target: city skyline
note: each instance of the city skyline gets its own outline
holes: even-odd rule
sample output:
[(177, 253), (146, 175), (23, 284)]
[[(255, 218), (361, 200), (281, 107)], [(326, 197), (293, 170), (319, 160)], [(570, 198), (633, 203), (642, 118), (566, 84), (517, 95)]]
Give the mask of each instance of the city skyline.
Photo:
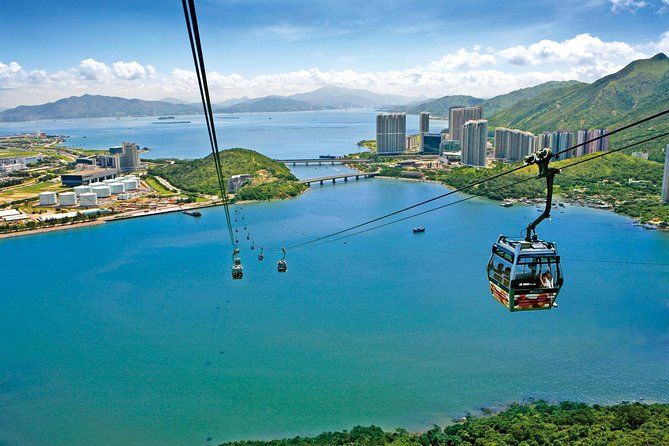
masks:
[[(371, 2), (363, 7), (347, 0), (341, 3), (292, 1), (279, 2), (218, 0), (198, 2), (212, 94), (217, 101), (241, 96), (258, 97), (273, 94), (294, 94), (332, 85), (413, 96), (439, 97), (449, 94), (470, 94), (483, 98), (552, 80), (579, 80), (589, 82), (615, 71), (631, 61), (669, 51), (669, 8), (666, 0), (565, 2), (541, 1), (530, 12), (515, 3), (485, 6), (486, 14), (474, 14), (483, 2), (452, 2), (448, 5), (463, 12), (455, 18), (441, 2), (427, 2), (419, 9), (404, 1)], [(65, 97), (87, 93), (158, 100), (170, 95), (185, 100), (197, 100), (193, 73), (180, 4), (146, 0), (140, 3), (120, 2), (110, 5), (64, 1), (56, 7), (47, 2), (4, 2), (0, 19), (0, 39), (7, 44), (0, 47), (0, 107), (42, 103)], [(71, 18), (78, 13), (91, 19), (71, 24)], [(556, 17), (539, 25), (535, 19), (543, 15)], [(63, 32), (63, 20), (68, 20), (68, 33)], [(385, 57), (392, 47), (393, 58)]]

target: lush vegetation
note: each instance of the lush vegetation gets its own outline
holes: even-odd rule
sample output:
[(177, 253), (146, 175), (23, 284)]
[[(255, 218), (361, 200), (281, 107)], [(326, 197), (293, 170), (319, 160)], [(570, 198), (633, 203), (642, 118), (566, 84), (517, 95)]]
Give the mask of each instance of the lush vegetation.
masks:
[(608, 407), (566, 402), (555, 405), (539, 402), (529, 405), (512, 405), (503, 412), (489, 417), (471, 418), (464, 422), (441, 428), (435, 425), (432, 429), (421, 433), (410, 433), (403, 429), (387, 432), (376, 426), (365, 427), (357, 426), (349, 431), (325, 432), (317, 436), (268, 441), (250, 441), (225, 443), (230, 446), (330, 446), (334, 445), (361, 446), (456, 446), (460, 445), (493, 446), (538, 446), (543, 445), (566, 446), (592, 445), (597, 446), (652, 446), (669, 444), (669, 404), (631, 404), (625, 403)]
[[(305, 190), (306, 186), (299, 182), (286, 166), (252, 150), (236, 148), (222, 151), (220, 155), (223, 173), (226, 182), (232, 175), (251, 174), (253, 177), (249, 184), (243, 186), (237, 194), (236, 198), (246, 200), (264, 200), (294, 196)], [(205, 158), (193, 160), (170, 160), (162, 164), (154, 166), (149, 169), (149, 174), (163, 177), (171, 184), (184, 191), (217, 196), (219, 192), (213, 156), (209, 155)]]
[[(612, 129), (663, 110), (669, 102), (669, 59), (663, 54), (658, 54), (652, 58), (634, 61), (618, 72), (605, 77), (591, 84), (573, 84), (543, 93), (533, 98), (519, 102), (497, 113), (490, 118), (490, 125), (517, 128), (538, 133), (549, 130), (568, 130), (573, 131), (585, 128), (601, 128)], [(664, 131), (669, 131), (669, 121), (665, 116), (611, 137), (611, 143), (624, 144)], [(650, 159), (662, 162), (661, 143), (650, 143), (633, 149), (637, 151), (642, 148), (648, 150)]]

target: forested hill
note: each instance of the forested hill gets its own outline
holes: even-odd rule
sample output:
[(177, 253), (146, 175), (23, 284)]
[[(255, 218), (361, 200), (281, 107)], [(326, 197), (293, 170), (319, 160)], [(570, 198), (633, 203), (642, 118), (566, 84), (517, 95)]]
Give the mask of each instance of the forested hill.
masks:
[[(489, 118), (490, 125), (517, 128), (537, 133), (549, 130), (568, 130), (573, 131), (585, 128), (601, 128), (612, 129), (650, 115), (669, 107), (669, 58), (661, 53), (651, 58), (634, 61), (619, 71), (590, 84), (577, 84), (564, 88), (543, 93), (534, 98), (516, 103), (510, 107), (495, 114)], [(664, 117), (612, 137), (612, 142), (622, 144), (657, 132), (669, 130), (669, 119)], [(651, 159), (662, 161), (660, 145), (655, 144), (649, 147)]]
[(443, 428), (436, 426), (423, 433), (410, 433), (403, 429), (387, 432), (376, 426), (365, 427), (357, 426), (349, 431), (325, 432), (317, 436), (267, 441), (247, 441), (223, 443), (227, 446), (330, 446), (335, 445), (358, 446), (532, 446), (609, 446), (642, 446), (669, 445), (669, 404), (623, 404), (606, 407), (567, 402), (556, 405), (538, 402), (530, 405), (513, 405), (503, 412), (489, 417), (475, 418)]
[[(285, 165), (255, 151), (241, 148), (222, 150), (220, 154), (223, 172), (226, 182), (232, 175), (251, 174), (254, 178), (236, 194), (236, 198), (242, 200), (264, 200), (278, 198), (285, 198), (297, 195), (306, 188), (290, 171)], [(168, 160), (150, 169), (148, 173), (162, 177), (178, 188), (188, 192), (212, 195), (218, 195), (219, 191), (213, 155), (194, 160)]]
[(98, 95), (86, 95), (80, 96), (74, 96), (41, 105), (28, 106), (24, 105), (0, 112), (0, 121), (22, 121), (52, 119), (63, 119), (109, 117), (144, 116), (171, 115), (198, 113), (198, 109), (192, 105), (178, 104), (159, 101), (148, 101), (137, 99), (130, 99)]

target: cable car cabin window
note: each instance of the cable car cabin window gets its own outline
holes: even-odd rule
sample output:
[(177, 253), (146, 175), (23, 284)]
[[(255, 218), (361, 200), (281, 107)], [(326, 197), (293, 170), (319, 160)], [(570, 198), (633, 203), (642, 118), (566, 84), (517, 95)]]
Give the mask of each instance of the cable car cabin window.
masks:
[(491, 257), (488, 267), (489, 278), (503, 285), (508, 288), (510, 284), (510, 279), (512, 268), (513, 256), (505, 252), (496, 249), (494, 253)]
[(561, 284), (561, 276), (559, 266), (559, 259), (556, 257), (524, 257), (519, 257), (514, 276), (513, 285), (514, 289), (534, 289), (538, 288), (549, 289), (558, 288)]

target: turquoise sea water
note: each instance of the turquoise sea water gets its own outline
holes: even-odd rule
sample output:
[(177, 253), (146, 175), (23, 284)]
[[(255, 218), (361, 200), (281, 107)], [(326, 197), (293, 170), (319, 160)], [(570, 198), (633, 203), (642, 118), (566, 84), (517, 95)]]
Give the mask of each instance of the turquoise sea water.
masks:
[[(566, 279), (557, 310), (511, 315), (488, 295), (485, 268), (490, 246), (500, 233), (517, 234), (537, 213), (534, 207), (503, 207), (478, 199), (346, 240), (288, 251), (288, 273), (277, 274), (278, 249), (444, 192), (437, 184), (374, 179), (316, 187), (293, 200), (245, 205), (242, 212), (256, 243), (267, 247), (263, 263), (242, 243), (245, 278), (234, 282), (230, 279), (230, 261), (221, 208), (205, 209), (200, 220), (177, 213), (0, 241), (0, 445), (50, 444), (187, 445), (235, 439), (270, 438), (369, 424), (418, 430), (480, 408), (533, 398), (609, 403), (625, 400), (669, 401), (669, 235), (632, 226), (628, 218), (603, 211), (568, 206), (540, 227), (540, 234), (558, 243)], [(296, 130), (295, 145), (266, 142), (274, 157), (349, 152), (319, 145), (329, 137), (322, 130), (311, 147), (302, 138), (304, 129)], [(163, 135), (151, 134), (171, 156), (203, 155), (175, 136), (173, 150)], [(295, 167), (299, 177), (314, 177), (347, 170), (342, 166)], [(351, 124), (344, 132), (355, 141), (374, 136), (368, 122)], [(79, 122), (89, 135), (108, 133)], [(413, 235), (412, 226), (426, 226), (425, 234)]]
[[(201, 220), (174, 214), (0, 241), (4, 280), (0, 305), (0, 445), (63, 444), (203, 444), (208, 436), (216, 441), (313, 433), (371, 423), (390, 428), (420, 429), (476, 409), (531, 398), (609, 403), (624, 400), (669, 400), (669, 266), (605, 263), (617, 260), (669, 263), (669, 236), (632, 227), (629, 219), (606, 212), (569, 207), (540, 229), (543, 235), (558, 242), (567, 279), (556, 310), (512, 315), (491, 299), (486, 285), (485, 266), (490, 245), (500, 232), (515, 233), (537, 213), (533, 207), (503, 208), (483, 200), (472, 200), (436, 213), (344, 241), (288, 252), (289, 272), (280, 276), (275, 269), (278, 252), (268, 250), (262, 264), (246, 247), (241, 253), (247, 271), (243, 281), (232, 282), (221, 209), (205, 209)], [(371, 179), (314, 188), (295, 200), (242, 206), (255, 242), (274, 248), (304, 240), (304, 236), (331, 231), (443, 191), (437, 184)], [(413, 236), (412, 225), (426, 226), (426, 234)]]
[[(370, 109), (272, 113), (246, 113), (230, 115), (217, 114), (216, 125), (220, 147), (242, 147), (251, 148), (274, 158), (309, 157), (327, 154), (340, 155), (359, 151), (356, 142), (375, 137), (375, 111)], [(104, 149), (120, 145), (122, 141), (131, 141), (152, 150), (141, 157), (150, 158), (170, 157), (195, 158), (207, 155), (210, 151), (202, 114), (190, 116), (177, 116), (175, 120), (180, 121), (191, 120), (190, 124), (166, 124), (155, 117), (129, 118), (107, 118), (35, 121), (18, 123), (0, 123), (0, 135), (30, 131), (42, 131), (49, 134), (68, 135), (67, 145), (92, 149)], [(410, 114), (407, 118), (407, 132), (418, 132), (418, 117)], [(447, 127), (447, 121), (431, 120), (431, 130), (437, 132)]]

